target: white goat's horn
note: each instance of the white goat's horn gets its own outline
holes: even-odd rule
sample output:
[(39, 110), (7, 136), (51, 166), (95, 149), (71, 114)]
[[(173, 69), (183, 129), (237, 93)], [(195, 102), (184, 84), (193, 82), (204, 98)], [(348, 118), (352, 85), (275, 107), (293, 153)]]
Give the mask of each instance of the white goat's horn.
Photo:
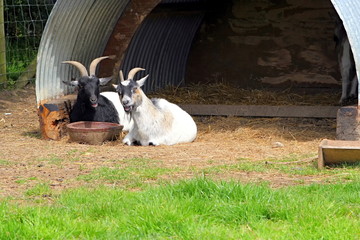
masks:
[(145, 70), (145, 69), (137, 67), (138, 68), (133, 68), (133, 69), (129, 71), (128, 75), (128, 79), (133, 79), (136, 73), (139, 71)]
[(96, 66), (97, 68), (98, 63), (104, 59), (111, 58), (108, 56), (102, 56), (104, 57), (95, 58), (91, 63), (89, 68), (90, 76), (95, 76), (96, 70)]
[(80, 63), (76, 61), (64, 61), (61, 63), (65, 63), (74, 65), (79, 70), (82, 77), (87, 77), (89, 76), (87, 71), (85, 67), (86, 66), (84, 66)]
[(121, 69), (119, 72), (120, 82), (123, 82), (124, 81), (124, 77), (123, 72)]

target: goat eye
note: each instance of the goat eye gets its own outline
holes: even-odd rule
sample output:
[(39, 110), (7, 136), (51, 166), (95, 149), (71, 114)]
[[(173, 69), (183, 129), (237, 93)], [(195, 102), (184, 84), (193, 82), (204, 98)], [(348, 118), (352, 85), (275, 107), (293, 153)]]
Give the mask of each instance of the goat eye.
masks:
[(134, 87), (132, 90), (133, 94), (134, 93), (137, 91), (137, 87)]

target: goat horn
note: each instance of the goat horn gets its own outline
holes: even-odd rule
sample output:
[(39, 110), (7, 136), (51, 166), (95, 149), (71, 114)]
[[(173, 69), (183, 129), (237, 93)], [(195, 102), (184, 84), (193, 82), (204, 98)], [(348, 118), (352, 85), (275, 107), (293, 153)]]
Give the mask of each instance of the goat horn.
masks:
[(90, 74), (90, 76), (95, 76), (96, 68), (99, 62), (103, 60), (104, 59), (111, 58), (108, 56), (104, 56), (102, 57), (96, 58), (91, 62), (89, 70)]
[(119, 72), (120, 82), (123, 82), (124, 81), (124, 77), (123, 72), (121, 69)]
[(76, 61), (63, 61), (62, 63), (72, 64), (73, 66), (77, 67), (78, 71), (79, 70), (82, 77), (87, 77), (89, 76), (87, 71), (85, 67), (86, 66), (84, 66), (80, 63)]
[(128, 79), (133, 79), (136, 73), (139, 71), (145, 70), (145, 69), (137, 67), (138, 68), (134, 68), (131, 70), (130, 71), (128, 74)]

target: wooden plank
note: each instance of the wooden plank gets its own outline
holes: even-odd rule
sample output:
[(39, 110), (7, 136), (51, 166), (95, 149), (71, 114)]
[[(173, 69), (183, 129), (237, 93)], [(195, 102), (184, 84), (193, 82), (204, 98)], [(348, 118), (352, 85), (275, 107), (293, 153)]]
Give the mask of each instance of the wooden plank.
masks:
[(353, 163), (360, 162), (360, 141), (352, 141), (334, 140), (330, 140), (324, 139), (319, 145), (318, 168), (322, 168), (326, 165), (334, 164), (347, 163)]
[[(298, 117), (303, 118), (307, 117), (312, 118), (336, 118), (336, 114), (339, 107), (319, 106), (267, 106), (261, 105), (257, 106), (253, 105), (248, 106), (246, 105), (206, 105), (184, 104), (179, 106), (192, 115), (217, 116), (231, 116), (254, 117)], [(43, 138), (57, 140), (61, 138), (66, 132), (65, 126), (69, 121), (68, 111), (65, 105), (71, 106), (76, 98), (76, 95), (70, 95), (57, 99), (41, 103), (39, 107), (40, 128), (41, 128)]]
[(321, 150), (323, 150), (322, 146), (326, 145), (328, 140), (327, 139), (323, 139), (319, 146), (318, 151), (318, 165), (317, 163), (318, 169), (323, 169), (325, 167), (324, 156), (323, 151)]
[(258, 105), (208, 105), (186, 104), (180, 104), (179, 106), (190, 114), (192, 115), (217, 116), (229, 116), (252, 117), (274, 117), (297, 118), (336, 118), (339, 107), (335, 106), (280, 106)]

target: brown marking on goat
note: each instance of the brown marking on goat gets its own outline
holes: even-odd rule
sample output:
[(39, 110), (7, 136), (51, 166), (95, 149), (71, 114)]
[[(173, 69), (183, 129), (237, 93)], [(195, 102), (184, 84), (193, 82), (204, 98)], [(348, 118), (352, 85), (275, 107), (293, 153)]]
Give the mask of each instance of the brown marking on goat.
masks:
[(167, 108), (163, 109), (161, 109), (150, 100), (151, 101), (151, 105), (149, 105), (154, 107), (150, 109), (148, 109), (153, 116), (155, 116), (155, 118), (160, 119), (158, 115), (162, 114), (162, 127), (166, 132), (170, 132), (174, 119), (174, 117), (172, 113)]
[(142, 94), (144, 94), (142, 90), (140, 88), (136, 88), (136, 89), (132, 95), (133, 100), (134, 102), (139, 104), (140, 105), (142, 101), (143, 97), (142, 99)]
[(169, 112), (171, 111), (167, 111), (163, 112), (164, 114), (164, 126), (163, 124), (164, 130), (165, 128), (167, 132), (171, 130), (173, 121), (174, 119), (173, 115)]

